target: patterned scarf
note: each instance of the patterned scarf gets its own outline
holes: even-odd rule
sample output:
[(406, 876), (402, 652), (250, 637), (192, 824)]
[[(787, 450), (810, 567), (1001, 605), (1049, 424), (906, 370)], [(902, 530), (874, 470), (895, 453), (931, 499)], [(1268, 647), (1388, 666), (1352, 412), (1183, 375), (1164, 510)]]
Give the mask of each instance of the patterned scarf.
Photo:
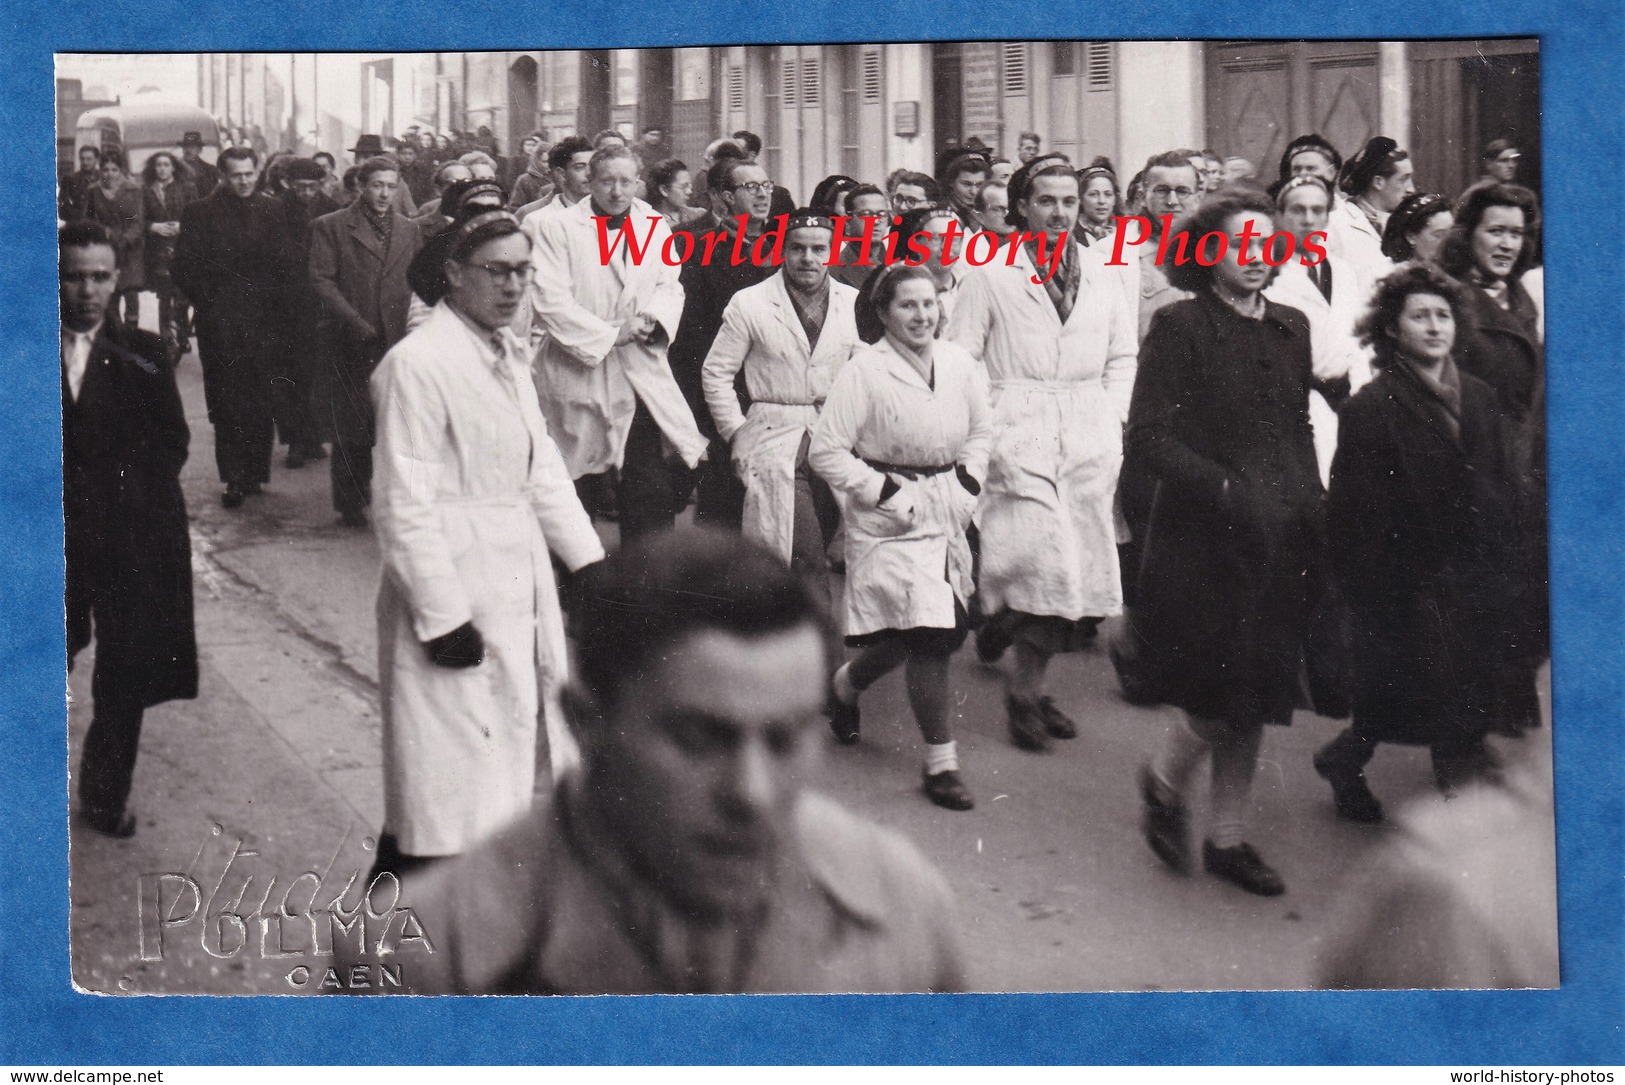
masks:
[[(1069, 237), (1057, 271), (1043, 285), (1062, 323), (1066, 322), (1075, 304), (1081, 280), (1081, 269), (1073, 243)], [(1027, 246), (1028, 252), (1035, 269), (1042, 273), (1036, 241), (1028, 241)]]

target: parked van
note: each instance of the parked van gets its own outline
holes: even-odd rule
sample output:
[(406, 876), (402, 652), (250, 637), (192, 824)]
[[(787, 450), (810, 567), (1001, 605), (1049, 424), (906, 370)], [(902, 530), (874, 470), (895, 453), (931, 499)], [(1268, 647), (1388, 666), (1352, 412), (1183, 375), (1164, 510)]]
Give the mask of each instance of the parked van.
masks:
[(139, 175), (150, 155), (158, 151), (168, 151), (179, 157), (182, 137), (188, 132), (198, 132), (203, 144), (201, 156), (204, 161), (214, 163), (221, 148), (216, 120), (206, 111), (198, 107), (167, 105), (125, 105), (93, 108), (81, 113), (75, 125), (74, 156), (84, 146), (122, 148), (127, 159), (127, 170), (132, 175)]

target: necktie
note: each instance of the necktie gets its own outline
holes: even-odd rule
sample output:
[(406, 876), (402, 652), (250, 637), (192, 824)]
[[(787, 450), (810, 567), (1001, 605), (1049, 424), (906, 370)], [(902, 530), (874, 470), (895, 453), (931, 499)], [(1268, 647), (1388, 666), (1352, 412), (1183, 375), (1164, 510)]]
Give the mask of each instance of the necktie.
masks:
[(1328, 261), (1322, 261), (1315, 269), (1316, 273), (1315, 280), (1318, 288), (1326, 300), (1330, 303), (1332, 290), (1331, 275), (1331, 267)]

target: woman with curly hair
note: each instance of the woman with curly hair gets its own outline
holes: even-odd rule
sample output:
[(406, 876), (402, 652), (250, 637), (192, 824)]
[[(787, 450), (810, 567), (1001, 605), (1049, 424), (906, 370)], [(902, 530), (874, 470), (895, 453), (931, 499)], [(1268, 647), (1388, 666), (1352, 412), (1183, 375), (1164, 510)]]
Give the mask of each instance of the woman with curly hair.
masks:
[(1329, 496), (1328, 544), (1338, 582), (1351, 610), (1354, 681), (1352, 725), (1315, 755), (1314, 767), (1331, 785), (1339, 817), (1358, 822), (1380, 822), (1382, 809), (1362, 773), (1381, 742), (1425, 745), (1430, 749), (1436, 782), (1446, 794), (1486, 771), (1489, 763), (1482, 739), (1494, 720), (1500, 674), (1521, 652), (1518, 616), (1529, 588), (1521, 571), (1519, 480), (1506, 423), (1493, 388), (1458, 366), (1453, 355), (1470, 311), (1461, 286), (1435, 269), (1411, 263), (1381, 281), (1356, 331), (1373, 352), (1378, 376), (1343, 407)]

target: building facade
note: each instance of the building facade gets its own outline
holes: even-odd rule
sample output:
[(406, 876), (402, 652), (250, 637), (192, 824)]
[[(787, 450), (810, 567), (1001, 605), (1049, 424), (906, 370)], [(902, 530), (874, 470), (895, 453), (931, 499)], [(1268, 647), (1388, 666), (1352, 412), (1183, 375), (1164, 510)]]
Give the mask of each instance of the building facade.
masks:
[(439, 131), (487, 128), (507, 154), (533, 129), (552, 137), (616, 128), (631, 137), (652, 124), (663, 128), (677, 156), (694, 163), (711, 138), (745, 127), (762, 135), (768, 172), (802, 199), (831, 172), (877, 181), (899, 166), (929, 171), (937, 149), (974, 136), (1012, 159), (1020, 132), (1031, 130), (1081, 164), (1103, 154), (1127, 177), (1151, 154), (1174, 147), (1208, 148), (1249, 159), (1268, 178), (1285, 144), (1298, 133), (1320, 131), (1349, 154), (1375, 133), (1391, 134), (1413, 150), (1419, 187), (1454, 194), (1478, 176), (1478, 151), (1490, 138), (1511, 137), (1524, 149), (1524, 178), (1539, 184), (1539, 57), (1533, 39), (1434, 42), (1155, 42), (1079, 41), (729, 46), (660, 49), (534, 50), (476, 53), (199, 55), (199, 103), (231, 126), (258, 125), (271, 145), (342, 152), (362, 133), (396, 134), (414, 125)]

